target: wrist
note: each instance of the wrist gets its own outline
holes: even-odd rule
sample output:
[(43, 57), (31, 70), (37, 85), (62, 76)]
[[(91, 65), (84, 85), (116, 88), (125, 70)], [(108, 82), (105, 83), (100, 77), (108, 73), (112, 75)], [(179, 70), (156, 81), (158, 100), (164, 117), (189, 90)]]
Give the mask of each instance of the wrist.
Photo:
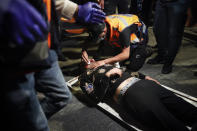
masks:
[(105, 64), (108, 64), (107, 59), (103, 60), (104, 65)]
[(81, 8), (81, 5), (78, 5), (75, 11), (74, 16), (75, 20), (78, 16), (79, 8)]

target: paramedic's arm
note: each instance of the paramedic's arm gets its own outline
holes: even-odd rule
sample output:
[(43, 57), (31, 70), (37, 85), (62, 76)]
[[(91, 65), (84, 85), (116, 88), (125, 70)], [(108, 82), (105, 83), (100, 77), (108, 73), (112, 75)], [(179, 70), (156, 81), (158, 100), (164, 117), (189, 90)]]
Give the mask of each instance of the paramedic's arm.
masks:
[(154, 79), (149, 76), (142, 74), (144, 73), (136, 72), (131, 72), (128, 70), (127, 72), (133, 77), (135, 77), (141, 79), (150, 80), (156, 82), (157, 84), (161, 84), (156, 80)]
[(78, 9), (78, 5), (75, 3), (69, 0), (55, 0), (55, 3), (56, 9), (59, 15), (60, 15), (69, 19), (73, 18), (73, 17), (76, 11), (77, 13)]
[(82, 49), (82, 53), (81, 57), (83, 61), (87, 64), (90, 64), (90, 61), (88, 57), (87, 51)]
[(84, 62), (88, 65), (89, 65), (91, 61), (95, 61), (93, 59), (89, 59), (88, 53), (87, 52), (88, 48), (91, 43), (92, 42), (88, 39), (86, 39), (86, 41), (82, 44), (83, 46), (82, 45), (81, 57)]
[(125, 48), (124, 48), (121, 53), (113, 57), (103, 60), (92, 62), (91, 63), (88, 67), (89, 68), (96, 68), (105, 64), (113, 64), (117, 62), (122, 61), (129, 58), (130, 46)]
[(59, 12), (59, 15), (63, 15), (61, 16), (68, 18), (66, 19), (70, 19), (74, 17), (76, 20), (76, 21), (84, 23), (102, 23), (105, 18), (105, 13), (102, 11), (100, 6), (96, 3), (92, 2), (88, 2), (82, 5), (77, 5), (77, 4), (72, 2), (68, 0), (56, 0), (56, 2), (55, 3), (57, 12)]
[(150, 80), (155, 82), (160, 85), (160, 83), (156, 80), (152, 78), (149, 76), (145, 76), (146, 81), (147, 80)]
[(128, 26), (128, 27), (123, 30), (125, 31), (120, 32), (119, 40), (122, 44), (122, 46), (123, 48), (121, 53), (111, 58), (105, 59), (104, 62), (106, 64), (113, 64), (113, 63), (122, 61), (128, 59), (130, 55), (130, 35), (135, 32), (136, 28), (137, 28), (135, 24), (134, 24), (130, 26)]
[(130, 46), (124, 48), (123, 47), (122, 52), (115, 56), (107, 59), (103, 60), (105, 64), (114, 64), (114, 63), (122, 61), (128, 59), (130, 54)]

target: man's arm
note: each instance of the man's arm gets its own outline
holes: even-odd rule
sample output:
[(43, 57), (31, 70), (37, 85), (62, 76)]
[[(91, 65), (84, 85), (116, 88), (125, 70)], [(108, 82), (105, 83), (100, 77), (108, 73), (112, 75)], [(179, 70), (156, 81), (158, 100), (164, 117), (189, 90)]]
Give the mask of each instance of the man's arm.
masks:
[(89, 63), (90, 65), (90, 61), (86, 50), (82, 50), (82, 56), (81, 56), (83, 61), (88, 65)]
[(105, 64), (114, 64), (114, 63), (122, 61), (128, 59), (130, 54), (130, 46), (123, 48), (122, 52), (115, 56), (107, 59), (103, 60)]
[(128, 70), (127, 71), (131, 76), (141, 79), (150, 80), (156, 82), (157, 84), (161, 84), (156, 80), (154, 79), (149, 76), (143, 74), (139, 72), (132, 72)]
[(75, 17), (76, 21), (84, 23), (102, 23), (105, 18), (105, 13), (102, 11), (100, 6), (96, 3), (92, 2), (88, 2), (82, 5), (77, 5), (77, 4), (72, 2), (68, 0), (57, 0), (55, 1), (56, 9), (59, 13), (59, 15), (63, 15), (62, 16), (67, 18), (70, 19), (74, 17)]
[(69, 19), (73, 18), (73, 17), (75, 13), (75, 11), (76, 13), (78, 9), (78, 5), (75, 3), (69, 0), (56, 0), (55, 2), (57, 13), (58, 11), (58, 14), (64, 17)]
[(90, 65), (88, 65), (88, 68), (92, 69), (90, 68), (96, 68), (105, 64), (115, 64), (113, 63), (119, 62), (125, 60), (129, 58), (130, 48), (131, 47), (127, 47), (123, 49), (121, 53), (113, 57), (98, 61), (93, 62), (92, 61)]

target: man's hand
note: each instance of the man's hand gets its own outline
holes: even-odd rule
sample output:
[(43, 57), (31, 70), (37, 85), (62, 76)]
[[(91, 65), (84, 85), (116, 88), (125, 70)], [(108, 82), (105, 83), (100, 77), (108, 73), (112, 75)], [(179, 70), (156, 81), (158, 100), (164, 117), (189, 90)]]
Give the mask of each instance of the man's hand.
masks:
[(47, 24), (38, 11), (25, 0), (13, 0), (10, 2), (9, 9), (6, 10), (4, 20), (5, 26), (6, 24), (5, 31), (7, 36), (9, 36), (10, 40), (15, 43), (19, 45), (21, 45), (25, 43), (35, 43), (36, 41), (45, 39), (47, 32)]
[(101, 60), (102, 61), (98, 61), (92, 62), (86, 67), (90, 69), (96, 68), (105, 64), (105, 62)]
[(98, 0), (98, 2), (101, 7), (101, 9), (104, 9), (104, 0)]
[(89, 61), (88, 55), (86, 51), (83, 51), (82, 54), (81, 58), (82, 56), (82, 61), (86, 63), (86, 64), (90, 64), (90, 59)]
[(91, 2), (89, 2), (83, 5), (79, 5), (78, 10), (77, 20), (84, 23), (101, 23), (103, 22), (105, 18), (105, 14), (101, 9), (101, 8), (98, 4)]
[(160, 85), (160, 83), (156, 80), (150, 77), (151, 76), (146, 76), (145, 78), (146, 80), (150, 80), (155, 82)]

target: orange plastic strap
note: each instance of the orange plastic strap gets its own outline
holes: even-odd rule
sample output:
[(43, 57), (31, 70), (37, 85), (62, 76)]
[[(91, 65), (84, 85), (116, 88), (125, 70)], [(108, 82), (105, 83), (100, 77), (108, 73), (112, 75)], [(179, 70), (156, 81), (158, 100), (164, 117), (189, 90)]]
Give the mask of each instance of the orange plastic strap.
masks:
[(76, 22), (75, 18), (69, 19), (67, 19), (63, 17), (60, 18), (62, 22), (72, 23), (76, 23)]
[[(43, 0), (44, 4), (45, 3), (47, 11), (48, 22), (50, 23), (51, 21), (51, 0)], [(48, 36), (48, 46), (50, 49), (51, 45), (51, 34), (49, 31)]]

